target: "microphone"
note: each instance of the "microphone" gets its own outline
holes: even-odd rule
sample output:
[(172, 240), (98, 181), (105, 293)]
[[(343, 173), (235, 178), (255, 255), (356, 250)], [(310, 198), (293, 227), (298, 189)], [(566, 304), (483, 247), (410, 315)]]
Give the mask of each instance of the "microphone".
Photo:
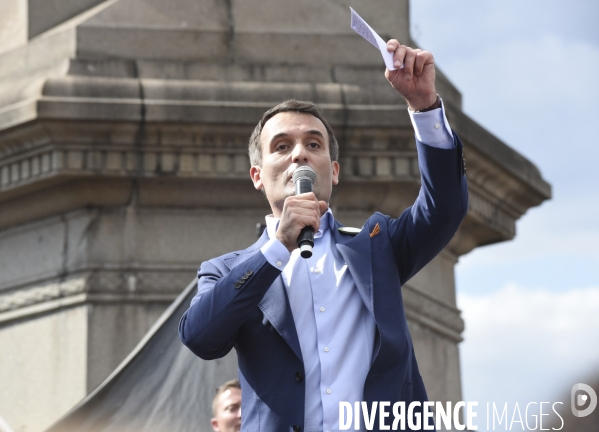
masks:
[[(293, 172), (292, 179), (295, 185), (295, 193), (296, 195), (309, 192), (312, 192), (313, 183), (316, 181), (316, 174), (313, 169), (308, 166), (300, 166)], [(302, 229), (298, 238), (298, 246), (300, 250), (300, 255), (306, 259), (311, 257), (314, 244), (314, 230), (312, 226), (307, 226)]]

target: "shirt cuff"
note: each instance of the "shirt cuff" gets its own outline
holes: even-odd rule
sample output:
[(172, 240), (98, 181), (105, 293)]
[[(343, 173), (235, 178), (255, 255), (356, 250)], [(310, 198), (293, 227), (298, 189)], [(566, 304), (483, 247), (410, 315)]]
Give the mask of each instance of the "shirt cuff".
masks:
[(417, 140), (424, 144), (434, 147), (445, 149), (450, 149), (455, 147), (453, 139), (453, 134), (445, 115), (443, 102), (441, 99), (441, 107), (427, 112), (414, 112), (409, 109), (408, 110), (413, 126)]
[(277, 239), (271, 239), (261, 247), (261, 251), (269, 263), (274, 267), (282, 271), (289, 261), (291, 255), (285, 246)]

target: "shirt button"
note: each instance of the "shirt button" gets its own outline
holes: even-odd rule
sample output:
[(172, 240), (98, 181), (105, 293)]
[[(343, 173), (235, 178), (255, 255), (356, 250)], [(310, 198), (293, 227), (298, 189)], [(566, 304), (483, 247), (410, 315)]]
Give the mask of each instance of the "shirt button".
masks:
[(325, 312), (325, 307), (321, 307), (319, 308), (320, 312)]
[(440, 128), (440, 124), (438, 123), (437, 122), (434, 126), (435, 129), (439, 129)]
[(329, 350), (329, 347), (324, 347), (324, 351), (327, 352), (329, 352), (330, 348)]
[(321, 271), (319, 268), (317, 268), (313, 271), (318, 274), (322, 272)]
[(332, 392), (333, 391), (329, 388), (327, 388), (326, 391), (327, 394), (331, 394)]
[(276, 263), (277, 267), (281, 267), (282, 266), (282, 262), (281, 261), (277, 261)]

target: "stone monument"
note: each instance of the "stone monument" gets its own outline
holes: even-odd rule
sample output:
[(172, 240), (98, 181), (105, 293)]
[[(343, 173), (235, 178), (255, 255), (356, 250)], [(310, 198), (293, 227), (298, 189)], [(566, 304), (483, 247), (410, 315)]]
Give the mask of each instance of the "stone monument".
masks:
[[(310, 100), (322, 105), (341, 145), (341, 181), (334, 191), (331, 206), (337, 218), (348, 226), (360, 226), (374, 209), (396, 216), (413, 201), (420, 186), (413, 132), (403, 99), (388, 87), (380, 54), (348, 27), (350, 4), (385, 38), (392, 36), (410, 45), (408, 0), (375, 0), (367, 5), (354, 0), (107, 0), (5, 0), (0, 6), (0, 405), (0, 416), (17, 431), (39, 431), (49, 426), (99, 384), (121, 362), (170, 303), (189, 284), (202, 261), (231, 250), (243, 248), (255, 241), (255, 227), (269, 211), (268, 203), (253, 189), (248, 173), (247, 140), (262, 112), (289, 97)], [(464, 141), (470, 191), (470, 212), (450, 245), (402, 289), (420, 368), (431, 400), (461, 400), (458, 344), (465, 326), (455, 301), (454, 270), (458, 257), (478, 246), (514, 238), (516, 219), (551, 196), (551, 189), (533, 164), (462, 113), (460, 92), (439, 71), (437, 87), (446, 104), (450, 124)], [(229, 377), (214, 376), (216, 383)]]

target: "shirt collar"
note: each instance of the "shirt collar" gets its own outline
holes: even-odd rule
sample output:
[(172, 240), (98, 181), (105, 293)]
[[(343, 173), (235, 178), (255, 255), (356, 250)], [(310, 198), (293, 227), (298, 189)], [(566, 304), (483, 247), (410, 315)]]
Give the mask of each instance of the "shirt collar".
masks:
[[(333, 226), (333, 215), (330, 208), (320, 217), (320, 226), (318, 232), (315, 233), (314, 238), (320, 238), (329, 227)], [(276, 232), (281, 218), (275, 218), (272, 214), (265, 217), (269, 239), (275, 238)]]

